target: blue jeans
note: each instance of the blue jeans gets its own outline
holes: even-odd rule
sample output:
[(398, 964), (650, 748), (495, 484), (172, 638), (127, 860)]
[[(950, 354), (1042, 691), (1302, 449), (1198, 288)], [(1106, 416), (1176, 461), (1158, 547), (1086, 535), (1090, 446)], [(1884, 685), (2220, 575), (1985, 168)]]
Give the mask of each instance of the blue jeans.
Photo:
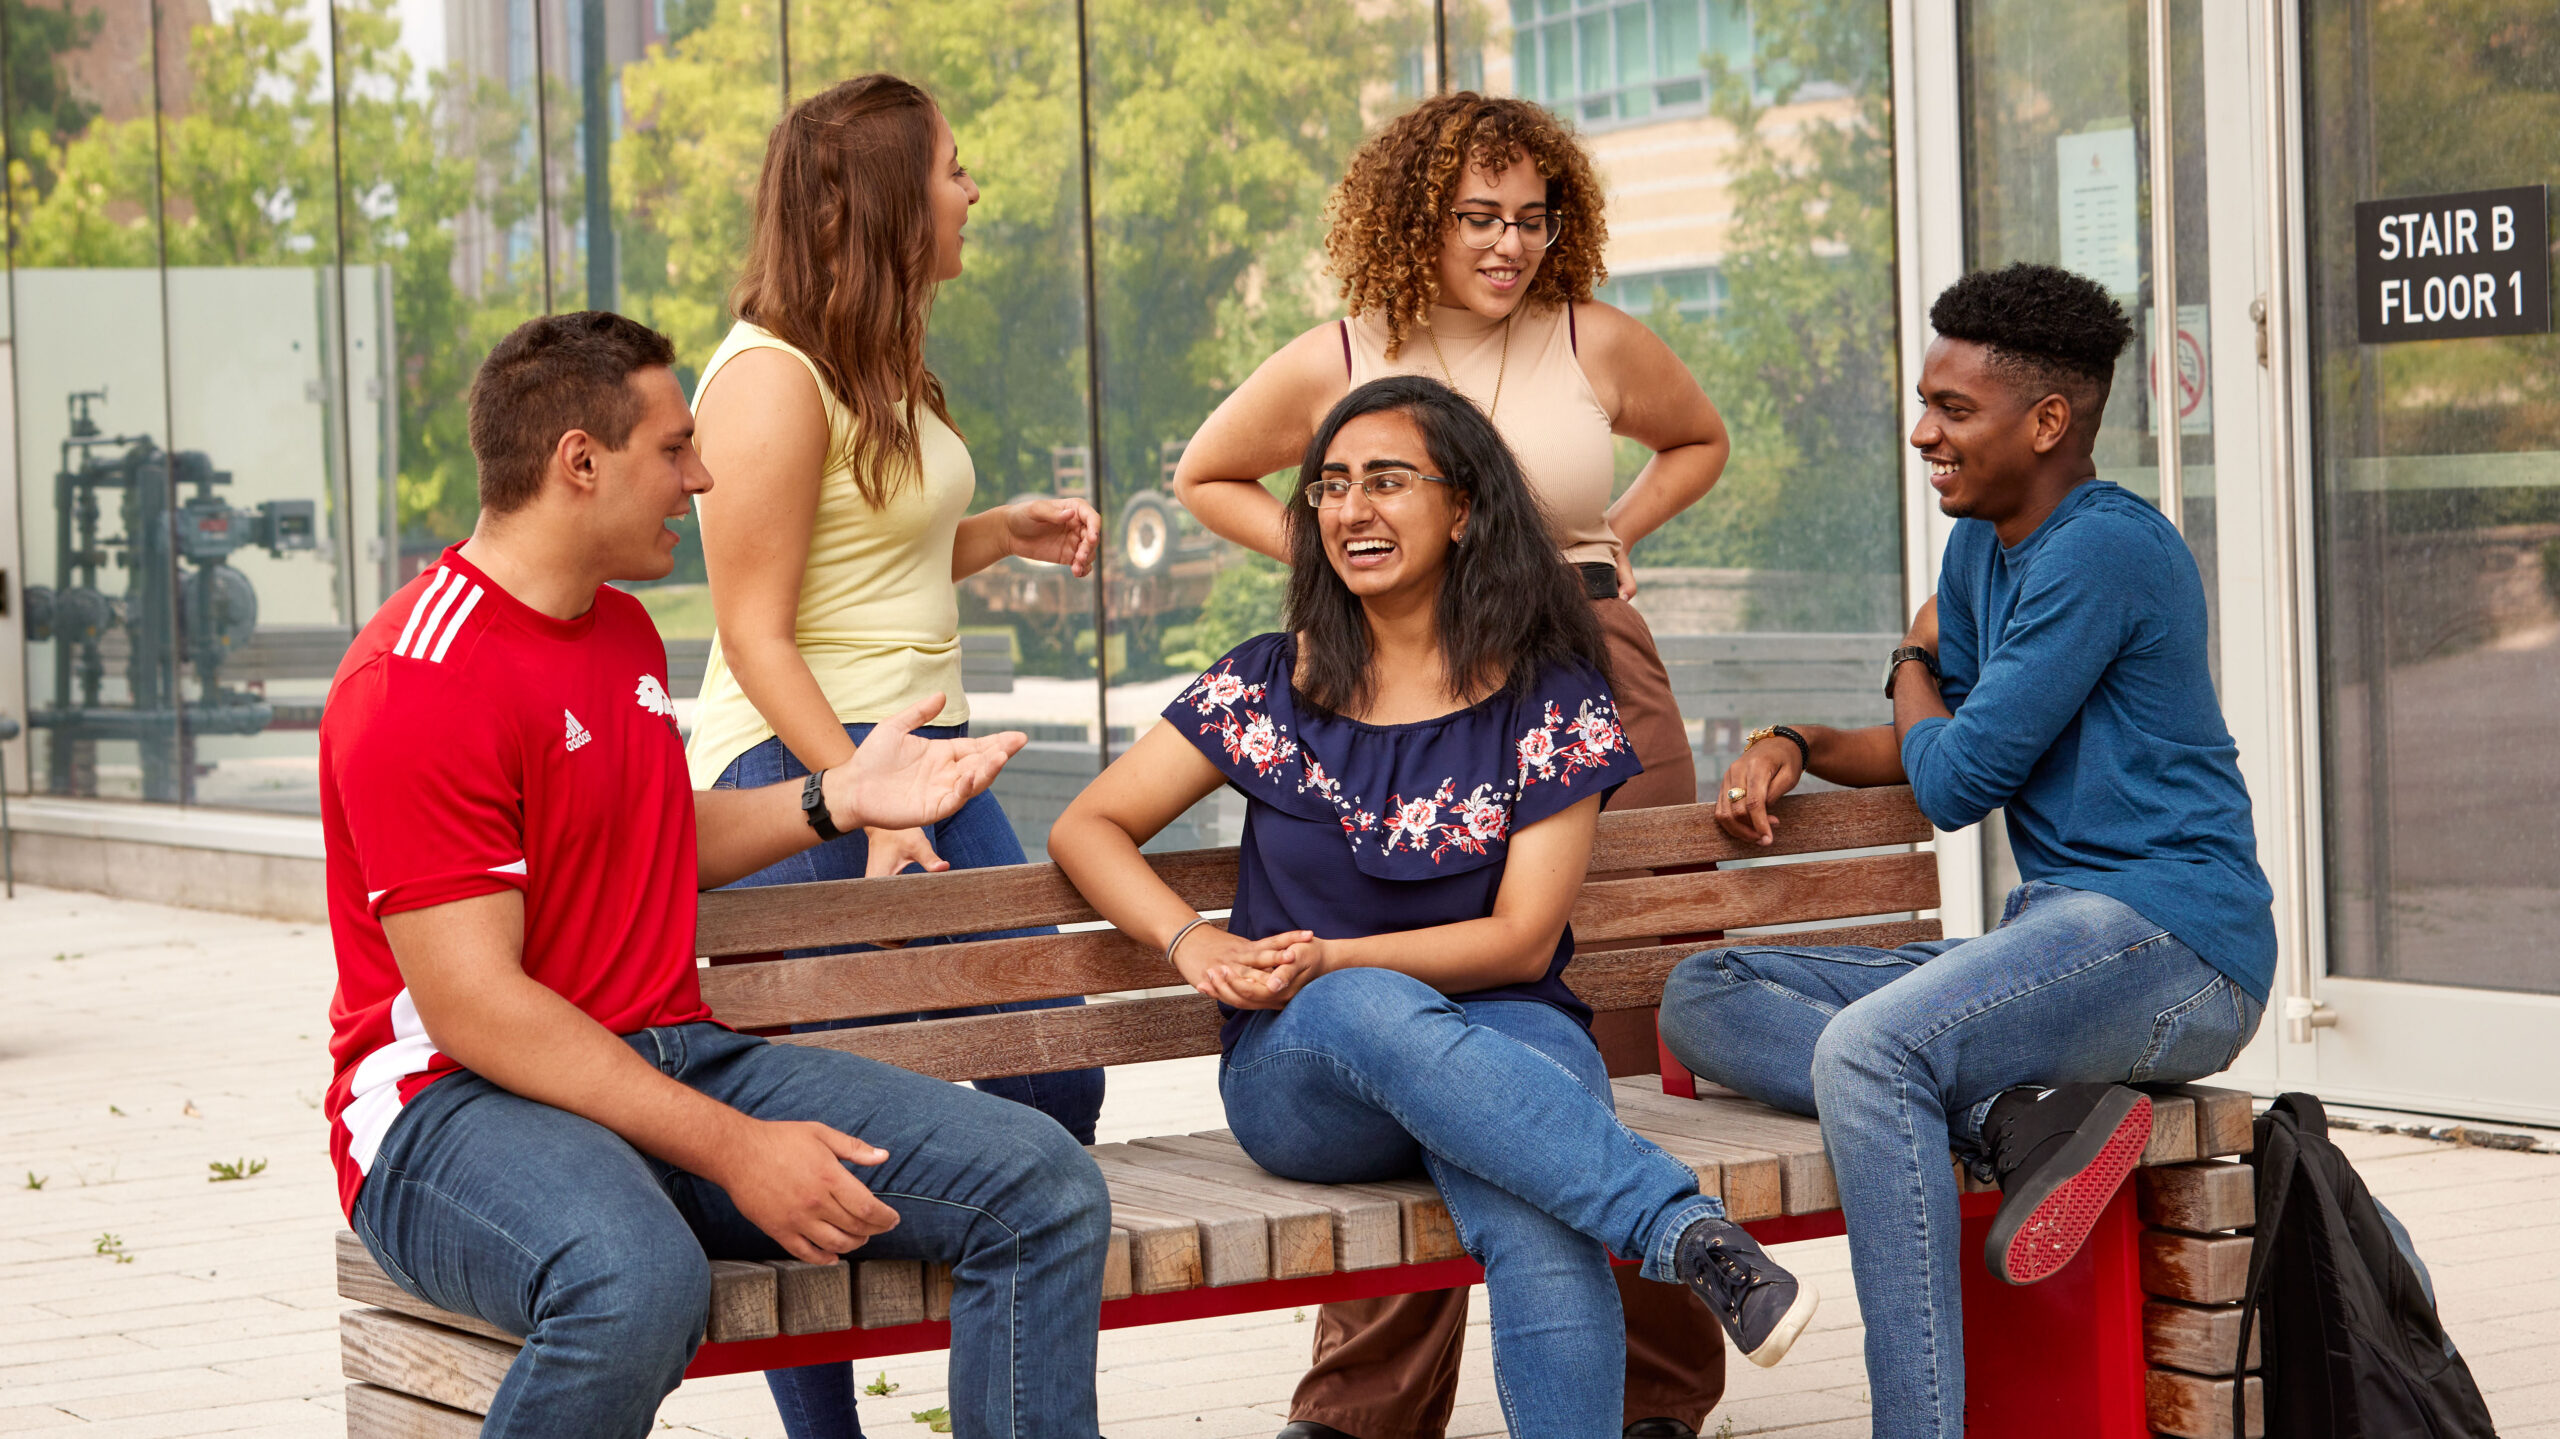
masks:
[(1691, 1071), (1789, 1112), (1819, 1116), (1841, 1196), (1866, 1338), (1874, 1439), (1957, 1439), (1965, 1426), (1958, 1191), (1948, 1156), (1951, 1147), (1979, 1166), (1983, 1122), (2000, 1092), (2027, 1083), (2190, 1081), (2224, 1070), (2255, 1031), (2262, 1004), (2128, 905), (2098, 894), (2035, 881), (2011, 892), (1999, 928), (1980, 939), (1932, 941), (1896, 949), (1757, 946), (1706, 951), (1684, 961), (1667, 983), (1659, 1024), (1664, 1042)]
[(1693, 1172), (1615, 1120), (1606, 1073), (1590, 1034), (1557, 1008), (1529, 1000), (1455, 1001), (1408, 975), (1363, 967), (1317, 977), (1282, 1009), (1254, 1015), (1221, 1065), (1221, 1093), (1235, 1137), (1256, 1162), (1277, 1175), (1310, 1182), (1343, 1184), (1428, 1173), (1451, 1211), (1462, 1245), (1485, 1267), (1497, 1381), (1510, 1433), (1549, 1439), (1616, 1439), (1623, 1425), (1624, 1321), (1609, 1254), (1641, 1259), (1644, 1277), (1669, 1283), (1677, 1240), (1694, 1222), (1723, 1215), (1720, 1200), (1700, 1194)]
[[(488, 1437), (645, 1436), (705, 1332), (712, 1260), (788, 1258), (716, 1185), (643, 1154), (599, 1124), (513, 1094), (466, 1070), (428, 1085), (396, 1119), (359, 1195), (352, 1226), (386, 1273), (406, 1291), (527, 1338), (480, 1429)], [(1015, 1105), (853, 1055), (781, 1044), (699, 1023), (640, 1031), (626, 1041), (665, 1074), (758, 1118), (818, 1121), (887, 1149), (886, 1164), (848, 1168), (901, 1218), (857, 1254), (954, 1265), (949, 1405), (959, 1434), (1096, 1439), (1094, 1376), (1100, 1288), (1109, 1235), (1109, 1198), (1094, 1163), (1053, 1121)]]
[[(818, 1365), (767, 1372), (768, 1383), (791, 1439), (855, 1439), (860, 1433), (851, 1365)], [(1092, 1144), (1104, 1094), (1104, 1070), (1093, 1068), (976, 1081), (977, 1089), (1049, 1114), (1081, 1144)], [(925, 830), (936, 852), (956, 870), (1023, 864), (1027, 858), (993, 792), (980, 792), (951, 817)], [(864, 878), (867, 861), (867, 835), (857, 831), (789, 857), (727, 887), (740, 888)], [(714, 788), (749, 788), (802, 781), (808, 771), (779, 738), (771, 738), (738, 756), (714, 783)], [(794, 1033), (1083, 1005), (1081, 996), (795, 1025)], [(910, 947), (1056, 933), (1046, 926), (910, 941)], [(966, 736), (967, 726), (931, 726), (915, 732), (932, 740)], [(869, 738), (872, 724), (846, 724), (845, 731), (857, 746)], [(849, 952), (870, 945), (788, 952), (793, 956)]]

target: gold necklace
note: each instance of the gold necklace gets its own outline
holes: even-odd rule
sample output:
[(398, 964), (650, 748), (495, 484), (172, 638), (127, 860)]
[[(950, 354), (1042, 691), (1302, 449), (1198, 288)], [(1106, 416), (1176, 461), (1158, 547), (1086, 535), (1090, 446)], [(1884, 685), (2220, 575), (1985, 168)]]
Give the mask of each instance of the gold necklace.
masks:
[[(1489, 419), (1497, 412), (1504, 379), (1507, 374), (1507, 353), (1512, 316), (1506, 316), (1503, 325), (1503, 340), (1498, 359), (1497, 382), (1491, 405), (1486, 408)], [(1426, 324), (1425, 329), (1437, 360), (1451, 389), (1463, 393), (1456, 384), (1437, 337), (1436, 326)]]

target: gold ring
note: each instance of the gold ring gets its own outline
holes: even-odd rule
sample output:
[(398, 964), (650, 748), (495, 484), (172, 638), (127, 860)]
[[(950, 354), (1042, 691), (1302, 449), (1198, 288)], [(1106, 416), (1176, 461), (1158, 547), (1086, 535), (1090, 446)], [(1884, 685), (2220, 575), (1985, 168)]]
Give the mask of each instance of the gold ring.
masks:
[(1739, 802), (1746, 798), (1746, 790), (1740, 787), (1727, 789), (1726, 796), (1728, 800)]

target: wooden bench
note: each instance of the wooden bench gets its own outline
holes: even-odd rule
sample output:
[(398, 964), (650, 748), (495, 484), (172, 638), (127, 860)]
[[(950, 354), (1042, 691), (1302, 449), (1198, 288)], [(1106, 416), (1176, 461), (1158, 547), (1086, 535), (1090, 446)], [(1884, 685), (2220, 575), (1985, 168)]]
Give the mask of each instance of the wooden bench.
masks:
[[(1096, 920), (1053, 865), (1021, 867), (704, 894), (698, 933), (706, 998), (725, 1023), (769, 1033), (798, 1022), (1075, 995), (1124, 995), (1180, 985), (1159, 953), (1111, 930), (788, 960), (781, 950)], [(1114, 1328), (1479, 1283), (1427, 1180), (1325, 1187), (1263, 1173), (1223, 1130), (1096, 1146), (1111, 1193), (1114, 1229), (1100, 1321)], [(1782, 803), (1777, 856), (1726, 838), (1701, 805), (1605, 815), (1573, 924), (1582, 948), (1567, 978), (1596, 1011), (1653, 1008), (1672, 967), (1701, 944), (1653, 945), (1651, 936), (1852, 920), (1790, 941), (1893, 945), (1936, 936), (1937, 877), (1928, 826), (1903, 788), (1798, 795)], [(2137, 1439), (2168, 1409), (2208, 1418), (2217, 1394), (2198, 1337), (2185, 1342), (2186, 1380), (2163, 1389), (2146, 1374), (2142, 1273), (2185, 1263), (2221, 1274), (2227, 1243), (2155, 1244), (2142, 1234), (2134, 1185), (2120, 1196), (2077, 1261), (2029, 1290), (1995, 1283), (1974, 1259), (1998, 1196), (1967, 1185), (1965, 1271), (1973, 1434)], [(718, 1263), (708, 1333), (689, 1378), (948, 1348), (949, 1274), (911, 1261)], [(470, 1437), (516, 1351), (516, 1338), (410, 1298), (386, 1279), (349, 1232), (338, 1235), (339, 1292), (360, 1304), (341, 1323), (350, 1435), (365, 1439)], [(1215, 1054), (1219, 1016), (1209, 1000), (1186, 990), (1070, 1008), (775, 1037), (777, 1041), (842, 1049), (953, 1080)], [(1615, 1080), (1621, 1116), (1684, 1163), (1765, 1243), (1841, 1234), (1838, 1198), (1817, 1124), (1713, 1089), (1666, 1065), (1669, 1075)], [(2150, 1164), (2185, 1166), (2247, 1146), (2248, 1096), (2193, 1089), (2158, 1095)], [(1151, 856), (1155, 869), (1192, 905), (1215, 912), (1233, 900), (1236, 852), (1205, 850)], [(1748, 864), (1710, 872), (1648, 872), (1740, 860)]]

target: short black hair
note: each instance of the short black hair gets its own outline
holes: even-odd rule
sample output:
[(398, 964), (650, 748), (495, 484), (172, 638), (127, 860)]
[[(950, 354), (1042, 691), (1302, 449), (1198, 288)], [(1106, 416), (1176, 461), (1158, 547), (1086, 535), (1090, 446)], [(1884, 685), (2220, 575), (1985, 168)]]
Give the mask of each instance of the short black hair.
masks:
[(478, 368), (467, 399), (469, 440), (477, 463), (479, 497), (483, 511), (500, 516), (522, 508), (538, 496), (550, 454), (569, 430), (582, 430), (613, 451), (626, 445), (643, 409), (641, 397), (628, 380), (642, 369), (672, 367), (676, 351), (670, 338), (636, 321), (605, 310), (545, 315), (524, 323), (500, 341)]
[(2121, 306), (2094, 280), (2054, 266), (2016, 261), (2003, 269), (1969, 273), (1947, 288), (1930, 308), (1930, 323), (1939, 336), (1982, 345), (1993, 352), (1994, 366), (2024, 385), (2065, 394), (2094, 417), (2111, 385), (2116, 362), (2132, 339), (2132, 328)]

